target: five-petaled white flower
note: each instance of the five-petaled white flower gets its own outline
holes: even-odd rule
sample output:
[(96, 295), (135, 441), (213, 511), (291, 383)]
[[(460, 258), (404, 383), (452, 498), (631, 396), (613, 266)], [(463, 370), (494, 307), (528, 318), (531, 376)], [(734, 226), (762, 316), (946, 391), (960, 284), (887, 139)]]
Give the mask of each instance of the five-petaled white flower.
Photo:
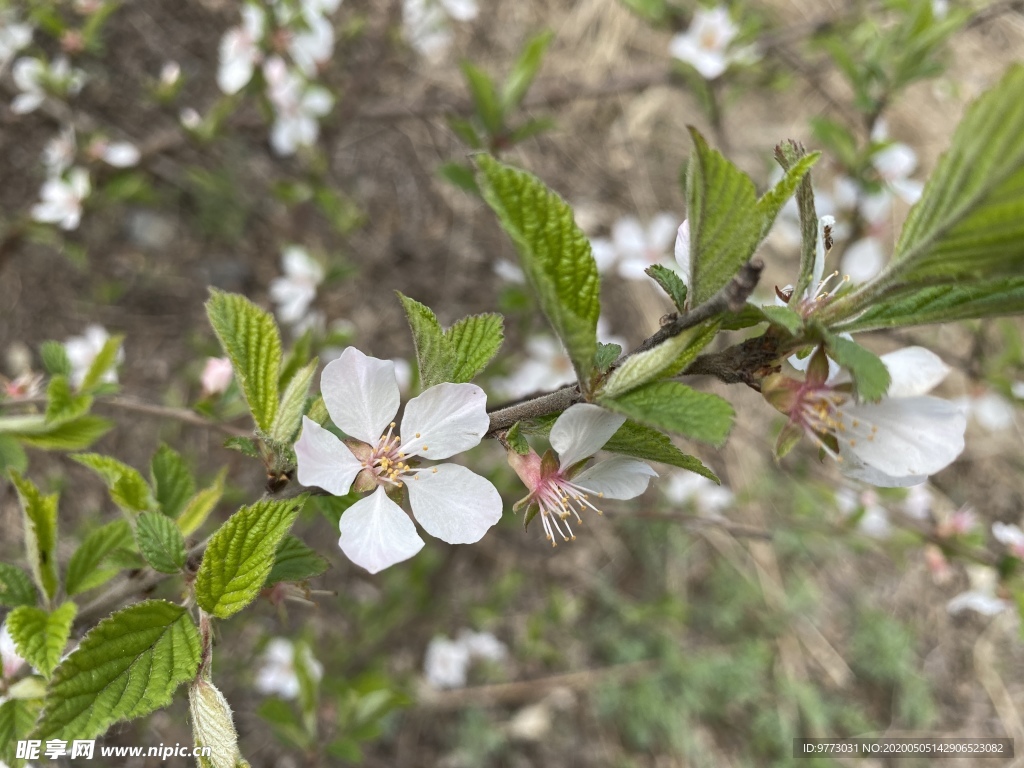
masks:
[(464, 22), (473, 20), (478, 14), (477, 0), (403, 0), (402, 10), (404, 35), (409, 44), (422, 55), (428, 57), (439, 57), (450, 45), (454, 36), (450, 26), (450, 20)]
[(302, 77), (291, 71), (280, 57), (273, 57), (264, 64), (264, 73), (268, 86), (268, 96), (275, 110), (275, 121), (271, 130), (271, 145), (276, 153), (283, 156), (294, 154), (299, 147), (312, 146), (319, 136), (319, 119), (327, 114), (333, 106), (335, 100), (328, 90), (322, 87), (308, 84)]
[(333, 422), (351, 438), (344, 442), (305, 416), (301, 435), (295, 446), (298, 481), (305, 486), (317, 486), (335, 495), (346, 495), (354, 483), (357, 490), (377, 489), (350, 507), (341, 518), (339, 546), (349, 559), (373, 573), (414, 556), (424, 545), (411, 519), (387, 493), (406, 488), (414, 517), (428, 533), (451, 544), (477, 542), (501, 518), (502, 500), (489, 481), (464, 467), (448, 463), (423, 468), (415, 467), (414, 457), (443, 460), (477, 445), (489, 428), (485, 392), (473, 384), (442, 383), (429, 388), (406, 404), (400, 437), (395, 431), (395, 418), (401, 401), (392, 361), (369, 357), (352, 346), (325, 367), (321, 380), (322, 397)]
[(47, 89), (51, 88), (63, 94), (74, 95), (80, 91), (85, 81), (85, 73), (81, 70), (72, 67), (66, 57), (58, 57), (51, 65), (40, 59), (24, 57), (16, 61), (12, 70), (12, 76), (16, 86), (21, 91), (11, 104), (11, 110), (18, 114), (25, 114), (36, 110), (45, 100)]
[(284, 638), (273, 638), (267, 645), (262, 656), (262, 662), (256, 672), (255, 687), (259, 692), (269, 695), (277, 695), (286, 699), (295, 699), (300, 694), (300, 684), (297, 668), (297, 663), (302, 665), (305, 672), (312, 681), (317, 682), (322, 678), (323, 668), (306, 644), (301, 645), (297, 657), (295, 644)]
[(83, 201), (88, 196), (91, 186), (87, 171), (81, 168), (73, 168), (66, 178), (49, 178), (43, 184), (40, 191), (41, 201), (32, 207), (31, 214), (33, 219), (40, 222), (57, 224), (65, 230), (72, 230), (78, 227), (81, 219)]
[(723, 74), (732, 63), (756, 61), (757, 55), (752, 47), (735, 50), (729, 50), (739, 33), (739, 27), (731, 20), (727, 7), (719, 6), (712, 9), (698, 8), (695, 12), (688, 30), (675, 36), (670, 43), (670, 53), (673, 57), (691, 65), (704, 79), (712, 80)]
[(490, 632), (479, 633), (464, 629), (455, 640), (442, 636), (435, 636), (427, 646), (424, 661), (424, 675), (428, 683), (435, 688), (458, 688), (466, 685), (468, 669), (471, 662), (478, 659), (495, 662), (503, 660), (508, 654), (508, 648)]
[(324, 279), (324, 270), (322, 265), (301, 246), (292, 245), (284, 248), (282, 255), (282, 266), (285, 276), (276, 278), (270, 284), (269, 291), (271, 298), (277, 305), (277, 316), (282, 323), (293, 325), (301, 323), (308, 313), (309, 308), (316, 296), (317, 288)]
[(251, 80), (256, 65), (262, 58), (261, 42), (263, 37), (265, 24), (265, 13), (254, 5), (246, 3), (242, 9), (242, 24), (227, 31), (221, 39), (219, 51), (219, 67), (217, 77), (218, 86), (226, 94), (235, 94)]
[(645, 227), (636, 217), (626, 216), (617, 220), (612, 227), (610, 239), (596, 238), (591, 245), (599, 273), (604, 271), (614, 264), (619, 274), (626, 279), (635, 280), (647, 279), (646, 269), (663, 261), (668, 253), (677, 229), (675, 217), (667, 213), (658, 213)]
[[(64, 344), (66, 353), (72, 368), (71, 381), (76, 387), (81, 385), (88, 371), (97, 356), (103, 349), (109, 338), (109, 334), (101, 325), (89, 325), (83, 335), (69, 338)], [(102, 382), (117, 383), (116, 364), (108, 369), (101, 378)], [(124, 362), (124, 350), (122, 346), (117, 352), (116, 363)]]
[(526, 455), (509, 449), (508, 462), (526, 486), (530, 493), (514, 506), (514, 510), (526, 508), (527, 522), (532, 514), (540, 513), (547, 540), (556, 546), (555, 533), (566, 541), (575, 538), (567, 519), (574, 515), (578, 523), (583, 523), (580, 513), (586, 509), (602, 514), (595, 502), (603, 498), (632, 499), (645, 491), (651, 478), (658, 475), (649, 465), (636, 459), (616, 456), (583, 469), (584, 463), (606, 444), (627, 419), (623, 416), (611, 413), (594, 404), (580, 403), (567, 408), (558, 418), (551, 429), (549, 440), (555, 453), (547, 452), (543, 458), (531, 449)]

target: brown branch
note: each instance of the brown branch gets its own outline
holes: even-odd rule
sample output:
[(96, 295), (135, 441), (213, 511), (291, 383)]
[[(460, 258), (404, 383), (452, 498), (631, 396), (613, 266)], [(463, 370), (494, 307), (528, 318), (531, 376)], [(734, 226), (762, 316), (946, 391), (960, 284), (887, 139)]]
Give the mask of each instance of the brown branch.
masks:
[(490, 420), (488, 436), (494, 437), (497, 431), (510, 429), (517, 422), (541, 417), (563, 411), (572, 405), (584, 401), (577, 383), (524, 402), (504, 407), (490, 413)]
[(108, 399), (96, 401), (96, 405), (103, 405), (162, 418), (169, 418), (189, 424), (219, 431), (234, 437), (252, 437), (252, 431), (242, 429), (208, 419), (188, 409), (166, 406), (143, 402), (129, 397), (113, 397)]

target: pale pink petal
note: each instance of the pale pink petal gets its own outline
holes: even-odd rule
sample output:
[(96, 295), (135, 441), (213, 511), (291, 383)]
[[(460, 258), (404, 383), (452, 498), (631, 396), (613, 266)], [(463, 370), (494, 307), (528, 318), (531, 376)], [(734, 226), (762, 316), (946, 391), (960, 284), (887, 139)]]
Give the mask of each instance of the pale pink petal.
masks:
[(493, 525), (500, 520), (502, 512), (502, 499), (490, 481), (459, 465), (443, 464), (438, 466), (418, 471), (414, 477), (406, 481), (411, 506), (416, 519), (429, 534), (451, 544), (464, 544), (478, 542)]
[(573, 483), (607, 498), (618, 499), (631, 499), (641, 494), (646, 490), (651, 478), (658, 476), (657, 472), (644, 462), (636, 459), (619, 456), (615, 456), (590, 467), (572, 479)]
[(489, 426), (489, 418), (486, 411), (486, 395), (480, 387), (466, 383), (443, 383), (430, 388), (407, 403), (402, 423), (402, 433), (403, 439), (400, 450), (407, 455), (418, 455), (431, 459), (444, 459), (478, 445)]
[(925, 348), (916, 346), (903, 348), (880, 356), (890, 374), (891, 382), (887, 393), (889, 398), (902, 398), (924, 395), (940, 383), (952, 370), (936, 354)]
[(379, 487), (372, 495), (362, 499), (345, 511), (340, 520), (339, 527), (341, 534), (339, 545), (344, 554), (353, 562), (371, 573), (376, 573), (390, 566), (408, 559), (415, 555), (424, 545), (411, 519), (401, 508), (387, 496), (383, 487)]
[(400, 394), (392, 362), (367, 356), (355, 347), (347, 347), (338, 358), (326, 365), (321, 378), (321, 391), (328, 411), (334, 423), (347, 434), (371, 445), (375, 445), (397, 413), (400, 402)]
[(564, 469), (595, 454), (610, 439), (626, 420), (624, 416), (614, 414), (596, 405), (585, 403), (580, 403), (570, 407), (559, 416), (552, 428), (549, 439), (552, 447), (558, 454), (560, 459), (560, 467)]
[(345, 444), (334, 435), (307, 417), (303, 415), (301, 435), (294, 446), (297, 462), (297, 477), (300, 484), (309, 487), (319, 487), (336, 496), (342, 496), (348, 493), (356, 476), (364, 467)]
[(674, 253), (682, 281), (689, 287), (691, 277), (691, 261), (690, 254), (691, 250), (690, 237), (690, 229), (688, 220), (684, 220), (684, 222), (678, 227)]

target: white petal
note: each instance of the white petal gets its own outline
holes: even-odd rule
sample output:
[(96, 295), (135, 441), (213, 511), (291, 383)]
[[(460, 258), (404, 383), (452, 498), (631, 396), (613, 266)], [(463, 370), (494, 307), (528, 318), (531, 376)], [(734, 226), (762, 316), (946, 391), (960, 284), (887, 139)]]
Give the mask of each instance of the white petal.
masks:
[(622, 278), (629, 280), (651, 280), (646, 271), (653, 263), (645, 256), (622, 256), (619, 262), (617, 271)]
[(839, 415), (845, 430), (838, 433), (841, 456), (854, 455), (862, 463), (893, 478), (916, 478), (919, 483), (923, 476), (934, 474), (952, 463), (963, 450), (966, 421), (964, 414), (952, 403), (935, 397), (884, 398), (880, 403), (846, 407)]
[(998, 432), (1012, 427), (1015, 421), (1016, 411), (1012, 404), (996, 392), (987, 392), (973, 399), (971, 413), (978, 425), (989, 432)]
[(905, 202), (910, 205), (915, 204), (922, 196), (924, 186), (922, 182), (911, 179), (898, 179), (889, 183), (894, 193)]
[(1011, 524), (1007, 524), (995, 521), (992, 525), (992, 532), (994, 537), (1001, 543), (1008, 546), (1015, 547), (1024, 546), (1024, 533), (1019, 526)]
[(300, 246), (291, 245), (284, 248), (282, 254), (282, 268), (288, 277), (315, 285), (319, 285), (324, 280), (324, 268), (306, 249)]
[(690, 229), (688, 220), (684, 220), (677, 230), (677, 234), (674, 253), (677, 264), (679, 267), (681, 279), (689, 287), (691, 277), (690, 246)]
[(925, 348), (916, 346), (902, 349), (880, 356), (890, 374), (891, 382), (887, 393), (889, 397), (898, 398), (924, 395), (935, 387), (952, 371), (936, 354)]
[(46, 69), (39, 59), (27, 57), (17, 59), (12, 68), (12, 78), (19, 89), (23, 91), (40, 91), (40, 84)]
[[(603, 273), (609, 269), (614, 263), (618, 255), (614, 245), (611, 241), (605, 238), (596, 238), (591, 243), (591, 251), (595, 261), (599, 273)], [(525, 282), (521, 276), (516, 282)]]
[(432, 459), (443, 459), (477, 446), (489, 427), (489, 418), (486, 411), (486, 395), (480, 387), (466, 383), (443, 383), (430, 388), (407, 403), (402, 423), (403, 439), (400, 450), (408, 455), (418, 455)]
[(319, 487), (336, 496), (342, 496), (349, 492), (352, 482), (363, 466), (346, 445), (333, 434), (307, 417), (303, 415), (301, 436), (294, 446), (297, 459), (297, 475), (299, 483), (307, 487), (314, 486)]
[(917, 164), (917, 157), (915, 151), (906, 144), (895, 143), (875, 154), (872, 163), (880, 175), (889, 182), (904, 179), (912, 173)]
[(948, 613), (956, 614), (966, 610), (972, 610), (986, 616), (993, 616), (998, 614), (1010, 607), (1010, 603), (994, 596), (980, 591), (969, 591), (960, 594), (950, 600), (947, 605)]
[(339, 546), (348, 558), (371, 573), (376, 573), (390, 566), (413, 557), (424, 545), (411, 519), (397, 504), (387, 497), (383, 487), (379, 487), (372, 495), (357, 502), (342, 515), (339, 525), (340, 533)]
[(44, 95), (40, 92), (30, 92), (20, 94), (11, 102), (11, 111), (18, 114), (27, 114), (37, 109), (44, 102)]
[(848, 247), (843, 257), (840, 268), (843, 275), (848, 275), (853, 283), (861, 283), (869, 281), (879, 273), (885, 264), (885, 252), (879, 239), (875, 237), (867, 236), (853, 243)]
[(835, 225), (835, 218), (830, 215), (819, 217), (815, 257), (812, 272), (812, 278), (807, 290), (807, 295), (812, 296), (816, 293), (820, 284), (824, 274), (826, 254), (824, 244), (825, 237), (824, 236), (826, 227), (833, 228)]
[(595, 454), (610, 439), (626, 420), (625, 416), (614, 414), (596, 405), (585, 403), (580, 403), (570, 407), (559, 416), (552, 428), (549, 439), (552, 447), (560, 456), (560, 465), (563, 469)]
[(502, 500), (494, 486), (484, 478), (459, 465), (443, 464), (418, 473), (406, 482), (413, 514), (422, 527), (433, 536), (451, 544), (473, 543), (480, 540), (492, 526), (500, 520), (502, 512)]
[(476, 0), (441, 0), (441, 3), (449, 15), (454, 19), (458, 21), (469, 21), (475, 19), (478, 13), (478, 8)]
[(616, 221), (613, 225), (611, 233), (613, 242), (620, 256), (646, 257), (647, 245), (646, 233), (638, 219), (632, 216), (624, 216)]
[(658, 477), (657, 472), (644, 462), (636, 459), (619, 456), (615, 456), (588, 468), (573, 479), (573, 483), (608, 498), (617, 499), (631, 499), (643, 493), (647, 488), (651, 477)]
[(394, 365), (391, 361), (369, 357), (354, 347), (347, 347), (340, 357), (326, 365), (321, 378), (321, 390), (328, 412), (335, 424), (347, 434), (371, 445), (375, 445), (397, 413), (400, 402), (400, 394), (394, 371)]
[(667, 251), (673, 243), (677, 230), (677, 218), (672, 214), (663, 212), (655, 215), (648, 225), (647, 234), (648, 245), (651, 250), (659, 252)]
[(105, 162), (112, 166), (122, 168), (134, 166), (138, 163), (141, 155), (139, 150), (133, 144), (126, 142), (114, 142), (107, 145), (104, 149), (102, 155)]

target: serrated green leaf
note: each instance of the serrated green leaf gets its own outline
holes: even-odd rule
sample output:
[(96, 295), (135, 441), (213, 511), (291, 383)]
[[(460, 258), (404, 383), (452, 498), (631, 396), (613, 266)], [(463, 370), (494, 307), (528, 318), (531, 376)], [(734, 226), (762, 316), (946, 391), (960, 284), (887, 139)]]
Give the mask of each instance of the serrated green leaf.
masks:
[(0, 474), (6, 474), (8, 470), (12, 469), (22, 473), (27, 472), (28, 462), (28, 457), (16, 438), (6, 434), (0, 434)]
[(398, 297), (403, 306), (412, 333), (421, 382), (424, 389), (445, 381), (450, 368), (450, 360), (443, 330), (433, 311), (421, 303), (396, 291)]
[(17, 698), (0, 703), (0, 760), (13, 768), (19, 768), (25, 764), (23, 759), (17, 758), (17, 742), (28, 738), (39, 712), (41, 704), (41, 700), (28, 700)]
[(140, 514), (136, 521), (135, 537), (140, 551), (149, 565), (157, 571), (164, 573), (176, 573), (184, 566), (187, 555), (183, 536), (174, 520), (160, 513), (148, 511)]
[(649, 267), (644, 271), (655, 280), (666, 293), (679, 311), (684, 311), (687, 294), (687, 286), (675, 271), (662, 265), (656, 264)]
[(56, 668), (47, 691), (42, 714), (32, 737), (44, 740), (57, 738), (66, 740), (95, 738), (116, 722), (137, 718), (169, 704), (177, 686), (195, 676), (200, 661), (200, 644), (197, 630), (184, 607), (160, 600), (148, 600), (118, 611), (95, 626), (83, 639), (78, 647)]
[(854, 342), (837, 335), (828, 334), (825, 336), (828, 355), (838, 364), (849, 371), (853, 380), (858, 397), (862, 400), (869, 402), (877, 401), (884, 396), (891, 382), (889, 371), (879, 357)]
[(329, 565), (327, 561), (295, 536), (288, 534), (281, 542), (276, 552), (273, 566), (265, 582), (266, 587), (281, 582), (293, 582), (304, 581), (322, 574), (328, 569)]
[(717, 151), (710, 148), (699, 132), (691, 126), (690, 131), (694, 146), (687, 172), (687, 217), (690, 229), (690, 276), (686, 282), (689, 287), (688, 306), (695, 307), (708, 300), (727, 284), (752, 255), (759, 241), (762, 215), (757, 209), (756, 190), (752, 180)]
[(66, 377), (59, 375), (52, 378), (47, 388), (47, 405), (45, 419), (49, 424), (69, 420), (87, 413), (92, 404), (92, 399), (89, 395), (73, 393), (69, 382)]
[(113, 428), (113, 423), (105, 419), (91, 415), (84, 415), (73, 419), (52, 424), (46, 423), (44, 415), (27, 415), (29, 416), (0, 417), (0, 431), (20, 440), (30, 446), (46, 450), (81, 450), (87, 448)]
[(282, 445), (290, 444), (299, 428), (306, 403), (310, 385), (319, 364), (319, 358), (314, 358), (310, 363), (298, 371), (291, 380), (285, 390), (270, 430), (270, 439)]
[(123, 335), (114, 335), (107, 338), (102, 349), (98, 352), (87, 370), (79, 388), (80, 392), (93, 392), (103, 381), (105, 376), (117, 363), (124, 337)]
[(260, 459), (261, 455), (257, 442), (253, 438), (241, 436), (235, 436), (225, 439), (223, 445), (224, 447), (238, 452), (252, 459)]
[(210, 749), (210, 757), (199, 757), (199, 768), (249, 768), (249, 764), (240, 754), (237, 743), (237, 733), (234, 726), (231, 709), (223, 694), (207, 679), (200, 675), (189, 687), (189, 710), (194, 742), (197, 747), (206, 747)]
[(235, 373), (258, 428), (265, 432), (270, 431), (278, 406), (278, 384), (282, 353), (279, 331), (272, 316), (242, 296), (211, 289), (211, 296), (206, 305), (209, 320), (233, 366)]
[(284, 390), (298, 371), (307, 364), (313, 353), (313, 329), (308, 327), (290, 349), (282, 365), (279, 381), (279, 390)]
[(77, 612), (77, 605), (70, 601), (64, 603), (52, 612), (29, 606), (21, 606), (11, 611), (6, 620), (6, 625), (16, 645), (19, 655), (48, 678), (59, 662), (67, 643), (73, 622)]
[(498, 216), (500, 223), (516, 244), (524, 272), (544, 314), (565, 347), (574, 366), (578, 379), (584, 387), (589, 382), (596, 351), (596, 326), (600, 308), (599, 301), (600, 282), (588, 239), (575, 223), (571, 207), (533, 175), (503, 164), (488, 155), (481, 155), (476, 158), (485, 199)]
[(218, 474), (213, 484), (197, 493), (188, 503), (177, 520), (178, 528), (184, 536), (189, 536), (201, 527), (219, 502), (223, 494), (227, 471), (225, 466)]
[(104, 480), (112, 499), (119, 508), (132, 515), (147, 510), (155, 510), (157, 505), (151, 489), (141, 474), (135, 469), (109, 456), (92, 453), (73, 454), (70, 458), (91, 469)]
[(594, 367), (600, 373), (606, 373), (613, 363), (617, 361), (622, 353), (622, 348), (619, 344), (599, 342), (595, 356)]
[(198, 605), (209, 613), (220, 618), (226, 618), (238, 612), (256, 598), (273, 566), (276, 550), (305, 501), (305, 495), (296, 499), (284, 501), (261, 501), (239, 510), (211, 537), (196, 578), (195, 592)]
[(40, 354), (43, 365), (46, 371), (52, 376), (71, 376), (72, 368), (65, 349), (64, 345), (56, 341), (50, 340), (42, 343), (40, 347)]
[(520, 455), (525, 455), (529, 453), (531, 449), (529, 444), (522, 433), (521, 422), (516, 422), (506, 433), (506, 441), (511, 449)]
[(126, 520), (119, 519), (90, 532), (72, 555), (67, 567), (65, 591), (70, 597), (100, 586), (118, 573), (120, 568), (111, 566), (101, 567), (110, 555), (118, 549), (132, 546), (132, 529)]
[(165, 444), (161, 444), (152, 458), (150, 468), (151, 478), (156, 500), (163, 514), (175, 518), (195, 492), (195, 481), (190, 470), (179, 453)]
[(24, 605), (35, 605), (37, 601), (37, 593), (30, 576), (21, 569), (11, 564), (0, 562), (0, 606), (9, 607), (16, 607)]
[(452, 366), (448, 380), (455, 383), (469, 382), (488, 365), (500, 348), (504, 338), (502, 315), (494, 313), (487, 313), (463, 317), (444, 333), (444, 339), (453, 357)]
[(673, 444), (668, 436), (656, 430), (634, 421), (627, 420), (604, 446), (604, 450), (637, 458), (648, 461), (654, 461), (689, 470), (708, 478), (720, 484), (719, 478), (696, 457), (683, 453)]
[(600, 403), (604, 406), (648, 426), (719, 446), (724, 443), (733, 422), (734, 410), (728, 402), (716, 395), (697, 391), (681, 383), (672, 381), (659, 381), (643, 385), (617, 398), (601, 398)]
[(756, 205), (758, 214), (760, 218), (760, 230), (757, 242), (762, 242), (768, 234), (780, 210), (792, 196), (805, 177), (820, 157), (820, 152), (814, 152), (799, 158), (785, 173), (783, 177), (757, 201)]
[(780, 306), (766, 305), (759, 308), (764, 317), (772, 324), (783, 328), (791, 334), (796, 335), (800, 332), (803, 327), (803, 319), (798, 313), (786, 306)]
[(714, 336), (716, 326), (710, 327), (699, 325), (669, 338), (651, 349), (630, 355), (609, 377), (601, 392), (602, 397), (615, 398), (656, 379), (677, 374), (686, 365), (707, 345)]
[(56, 593), (59, 583), (56, 554), (58, 494), (43, 495), (33, 483), (16, 472), (11, 470), (10, 476), (15, 486), (23, 512), (23, 520), (26, 552), (31, 572), (40, 592), (50, 601)]
[(515, 109), (519, 106), (529, 89), (543, 61), (544, 55), (554, 35), (551, 31), (546, 30), (528, 40), (506, 79), (502, 91), (501, 102), (504, 112), (508, 113)]
[(468, 84), (475, 108), (476, 113), (485, 129), (490, 136), (496, 136), (501, 130), (503, 123), (503, 111), (494, 82), (487, 74), (468, 61), (464, 61), (460, 66)]

